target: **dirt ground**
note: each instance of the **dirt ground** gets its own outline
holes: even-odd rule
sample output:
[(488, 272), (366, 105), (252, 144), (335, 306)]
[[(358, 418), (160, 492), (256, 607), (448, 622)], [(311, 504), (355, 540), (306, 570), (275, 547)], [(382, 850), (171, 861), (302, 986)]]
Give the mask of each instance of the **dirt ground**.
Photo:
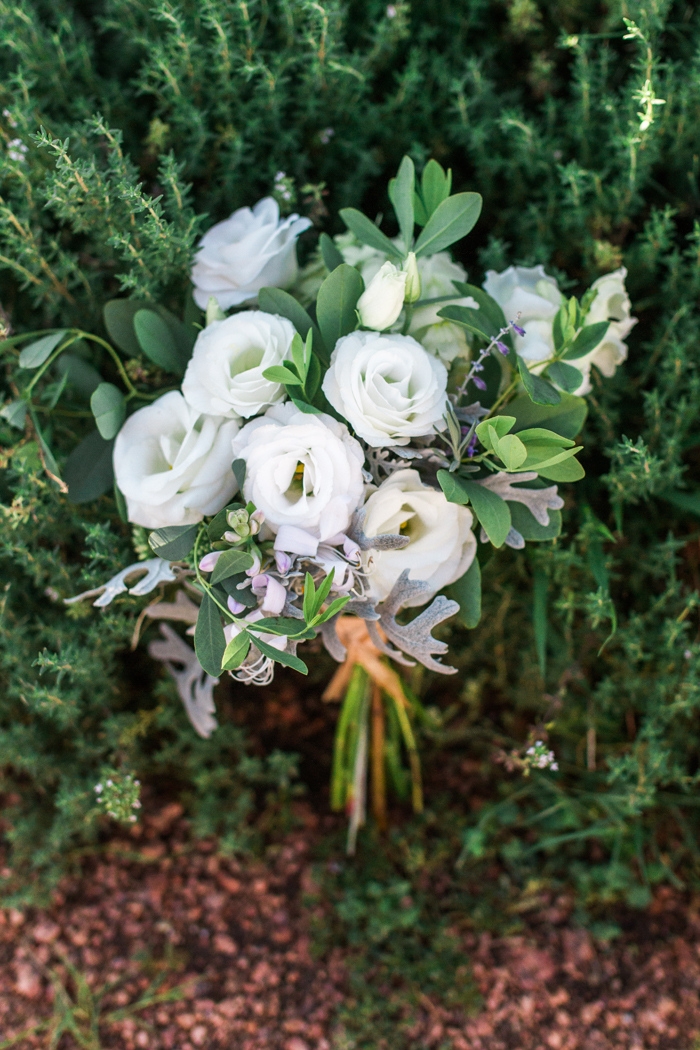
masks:
[[(82, 877), (65, 883), (47, 910), (0, 911), (0, 1048), (58, 1048), (177, 1050), (350, 1050), (359, 1045), (337, 1022), (337, 1010), (349, 993), (342, 950), (315, 959), (309, 921), (325, 921), (313, 881), (310, 858), (317, 832), (312, 825), (289, 836), (262, 861), (238, 861), (216, 855), (214, 842), (191, 842), (180, 806), (172, 803), (145, 817), (141, 830), (112, 841), (101, 860), (89, 859)], [(468, 1017), (422, 995), (409, 1036), (412, 1045), (440, 1050), (693, 1050), (700, 1031), (700, 919), (698, 904), (672, 892), (660, 892), (649, 911), (637, 914), (613, 943), (603, 945), (573, 923), (569, 904), (560, 899), (525, 915), (525, 933), (508, 937), (463, 933), (464, 955), (480, 993), (480, 1004)], [(377, 1050), (395, 1050), (384, 1040), (377, 1040)]]

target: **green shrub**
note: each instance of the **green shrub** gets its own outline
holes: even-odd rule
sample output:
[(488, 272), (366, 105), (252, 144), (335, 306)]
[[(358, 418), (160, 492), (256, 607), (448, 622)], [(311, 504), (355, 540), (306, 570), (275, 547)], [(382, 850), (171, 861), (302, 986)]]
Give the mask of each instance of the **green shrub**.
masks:
[[(531, 727), (547, 724), (561, 773), (527, 776), (491, 764), (493, 796), (465, 834), (462, 865), (497, 854), (519, 879), (541, 869), (578, 880), (585, 893), (643, 901), (647, 887), (696, 856), (695, 788), (700, 753), (697, 620), (699, 491), (691, 482), (700, 444), (698, 359), (700, 87), (700, 13), (689, 3), (486, 2), (349, 3), (104, 0), (98, 3), (0, 0), (0, 300), (14, 330), (69, 325), (100, 332), (102, 302), (121, 291), (182, 308), (192, 248), (205, 226), (272, 190), (281, 172), (295, 205), (332, 233), (339, 204), (388, 211), (382, 188), (405, 151), (420, 165), (431, 155), (453, 169), (455, 188), (481, 191), (486, 208), (463, 261), (478, 284), (486, 268), (543, 262), (571, 291), (580, 292), (599, 274), (624, 263), (637, 316), (629, 362), (594, 390), (584, 440), (587, 477), (567, 499), (564, 538), (535, 556), (503, 549), (484, 566), (484, 611), (479, 628), (459, 637), (460, 694), (452, 714), (461, 733), (427, 724), (425, 734), (491, 761), (495, 753), (520, 755)], [(207, 831), (224, 829), (231, 847), (242, 843), (257, 784), (287, 781), (279, 762), (251, 768), (242, 732), (226, 721), (209, 742), (195, 739), (169, 685), (142, 652), (129, 653), (134, 606), (67, 611), (55, 600), (91, 586), (125, 563), (130, 538), (109, 498), (75, 509), (41, 472), (42, 448), (2, 420), (2, 732), (0, 754), (13, 861), (56, 875), (69, 852), (98, 835), (100, 811), (93, 793), (102, 769), (113, 766), (155, 779), (175, 777)], [(88, 429), (89, 411), (59, 417), (49, 438), (62, 457)], [(425, 679), (425, 703), (441, 704), (438, 688)]]

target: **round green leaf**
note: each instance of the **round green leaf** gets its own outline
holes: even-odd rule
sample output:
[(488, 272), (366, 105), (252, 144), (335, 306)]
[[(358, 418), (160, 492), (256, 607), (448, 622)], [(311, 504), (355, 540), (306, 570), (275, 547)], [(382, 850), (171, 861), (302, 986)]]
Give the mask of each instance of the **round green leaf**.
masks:
[(126, 407), (125, 400), (120, 390), (111, 383), (101, 382), (92, 395), (90, 401), (90, 405), (100, 435), (106, 440), (114, 438), (119, 431), (124, 421), (126, 414)]

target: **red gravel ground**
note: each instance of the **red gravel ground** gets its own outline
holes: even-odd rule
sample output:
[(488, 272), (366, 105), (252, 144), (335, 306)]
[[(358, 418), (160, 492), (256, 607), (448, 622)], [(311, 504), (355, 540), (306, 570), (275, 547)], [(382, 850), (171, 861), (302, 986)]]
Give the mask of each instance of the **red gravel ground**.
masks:
[[(312, 825), (290, 836), (262, 862), (219, 857), (212, 842), (191, 843), (179, 806), (173, 803), (150, 817), (134, 835), (112, 842), (102, 860), (89, 862), (81, 879), (65, 883), (48, 910), (0, 912), (0, 1045), (19, 1048), (190, 1050), (353, 1050), (352, 1033), (339, 1029), (334, 1016), (348, 991), (341, 951), (319, 960), (312, 956), (308, 929), (311, 913), (323, 921), (323, 904), (308, 903), (314, 892), (309, 856), (316, 835)], [(624, 934), (605, 947), (572, 923), (567, 901), (545, 901), (524, 916), (525, 934), (500, 938), (463, 932), (464, 953), (482, 997), (482, 1006), (468, 1018), (423, 995), (410, 1036), (413, 1046), (449, 1050), (693, 1050), (700, 1032), (700, 919), (697, 903), (663, 890), (647, 912), (631, 917)], [(381, 1039), (376, 1050), (396, 1050)]]

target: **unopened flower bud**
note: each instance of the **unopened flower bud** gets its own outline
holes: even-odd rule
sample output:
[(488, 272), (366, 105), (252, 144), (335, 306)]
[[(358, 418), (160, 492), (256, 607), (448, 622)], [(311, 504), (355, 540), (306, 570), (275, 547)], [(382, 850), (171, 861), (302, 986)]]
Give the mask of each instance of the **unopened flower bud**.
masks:
[(250, 534), (254, 536), (258, 534), (265, 520), (265, 513), (261, 510), (256, 510), (250, 515), (249, 522)]
[(378, 331), (388, 329), (398, 318), (403, 306), (407, 275), (388, 260), (382, 266), (358, 300), (357, 309), (363, 326)]
[(210, 296), (207, 303), (206, 312), (206, 326), (209, 326), (212, 322), (224, 320), (226, 316), (220, 307), (218, 301), (214, 296)]
[(421, 293), (421, 281), (418, 269), (415, 252), (410, 251), (404, 264), (404, 271), (406, 274), (406, 281), (404, 298), (407, 303), (413, 303), (419, 300)]

